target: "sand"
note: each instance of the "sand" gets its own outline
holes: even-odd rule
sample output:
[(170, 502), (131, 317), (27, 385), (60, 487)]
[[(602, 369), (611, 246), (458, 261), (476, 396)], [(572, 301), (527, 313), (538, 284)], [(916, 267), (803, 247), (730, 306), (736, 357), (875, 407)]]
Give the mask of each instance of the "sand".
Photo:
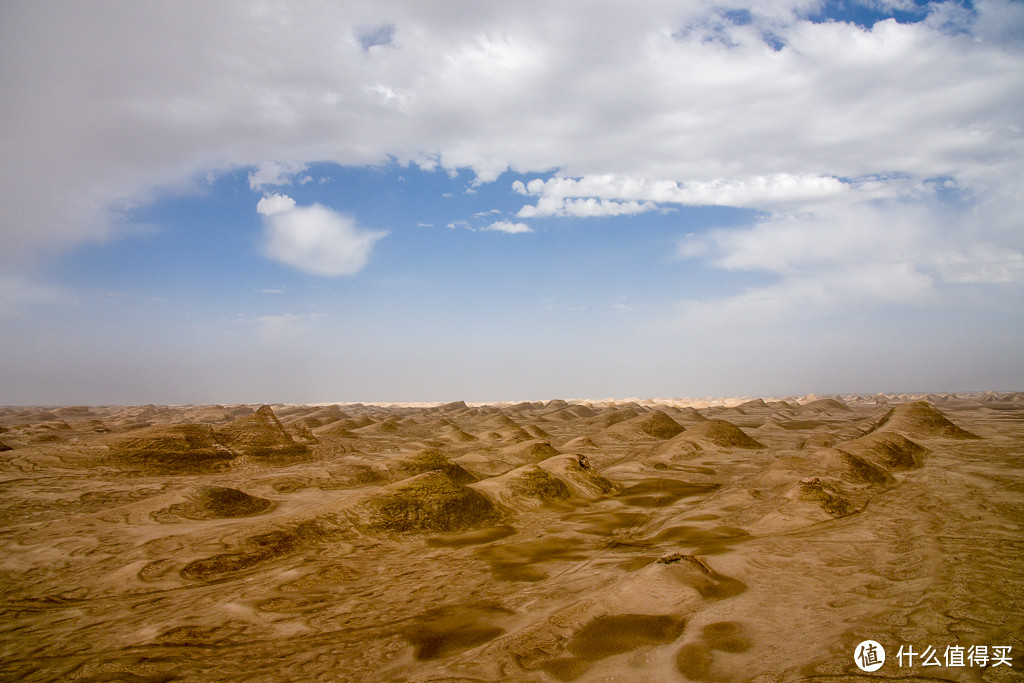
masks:
[[(1024, 394), (768, 397), (724, 400), (538, 401), (511, 403), (47, 407), (0, 407), (0, 611), (0, 679), (38, 681), (687, 681), (860, 681), (869, 676), (904, 680), (1021, 681), (1024, 664)], [(900, 646), (945, 651), (946, 647), (1009, 646), (1011, 666), (897, 665)], [(866, 675), (853, 663), (856, 644), (870, 638), (888, 652), (883, 668)]]

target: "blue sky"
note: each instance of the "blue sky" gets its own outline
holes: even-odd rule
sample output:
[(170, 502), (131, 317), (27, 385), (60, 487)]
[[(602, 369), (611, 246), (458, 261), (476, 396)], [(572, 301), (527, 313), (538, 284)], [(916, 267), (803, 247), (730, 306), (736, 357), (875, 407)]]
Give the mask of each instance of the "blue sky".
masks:
[(1, 121), (0, 220), (0, 404), (495, 400), (1016, 389), (1024, 384), (1024, 187), (1024, 4), (1017, 2), (774, 2), (525, 4), (439, 3), (428, 13), (419, 3), (9, 3), (0, 8), (0, 81), (10, 113)]

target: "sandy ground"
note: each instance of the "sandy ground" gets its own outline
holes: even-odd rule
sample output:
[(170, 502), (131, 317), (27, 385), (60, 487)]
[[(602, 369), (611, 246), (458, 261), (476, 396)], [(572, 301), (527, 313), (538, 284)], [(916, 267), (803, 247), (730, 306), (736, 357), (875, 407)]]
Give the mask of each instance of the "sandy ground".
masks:
[[(737, 402), (557, 401), (509, 404), (0, 408), (0, 611), (0, 676), (3, 680), (186, 681), (234, 680), (299, 681), (852, 681), (872, 677), (906, 680), (1000, 681), (1024, 680), (1024, 394), (841, 397)], [(865, 639), (882, 644), (887, 661), (871, 674), (854, 664), (855, 649)], [(938, 666), (920, 655), (934, 649)], [(897, 658), (901, 646), (919, 656)]]

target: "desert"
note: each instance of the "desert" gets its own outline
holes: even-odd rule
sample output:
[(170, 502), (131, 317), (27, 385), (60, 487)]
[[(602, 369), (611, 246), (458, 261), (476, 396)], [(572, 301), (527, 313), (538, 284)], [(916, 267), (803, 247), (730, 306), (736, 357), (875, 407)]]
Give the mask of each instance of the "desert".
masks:
[[(854, 681), (873, 676), (901, 680), (1020, 681), (1024, 660), (1024, 393), (816, 396), (738, 400), (552, 400), (510, 403), (15, 407), (0, 408), (2, 624), (0, 674), (5, 680), (159, 681), (242, 680), (271, 681)], [(861, 642), (876, 641), (887, 653), (883, 667), (868, 675), (854, 661)], [(948, 652), (970, 653), (970, 663), (949, 665)]]

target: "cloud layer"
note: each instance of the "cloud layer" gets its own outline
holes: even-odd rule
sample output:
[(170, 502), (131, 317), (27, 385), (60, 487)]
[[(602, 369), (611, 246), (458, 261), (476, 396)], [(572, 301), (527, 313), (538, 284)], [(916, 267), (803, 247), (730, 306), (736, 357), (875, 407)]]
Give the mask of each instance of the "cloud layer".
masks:
[[(120, 213), (158, 187), (182, 187), (206, 171), (263, 164), (250, 177), (256, 190), (313, 160), (366, 165), (391, 158), (428, 167), (471, 168), (486, 182), (506, 170), (556, 170), (576, 184), (619, 184), (615, 192), (544, 187), (540, 202), (521, 216), (586, 216), (650, 211), (650, 202), (720, 203), (768, 208), (850, 192), (838, 179), (881, 178), (873, 192), (899, 192), (903, 181), (945, 176), (970, 193), (1021, 175), (1024, 98), (1021, 5), (1003, 0), (976, 1), (973, 13), (948, 3), (931, 5), (928, 20), (912, 24), (882, 21), (867, 29), (841, 22), (814, 23), (805, 18), (819, 3), (799, 0), (739, 4), (724, 14), (711, 3), (600, 2), (581, 12), (573, 4), (518, 3), (469, 8), (443, 4), (428, 11), (418, 3), (248, 3), (146, 4), (110, 0), (87, 4), (5, 4), (0, 25), (1, 85), (8, 103), (1, 127), (0, 201), (6, 208), (1, 251), (8, 262), (109, 234)], [(58, 6), (62, 21), (49, 20)]]

